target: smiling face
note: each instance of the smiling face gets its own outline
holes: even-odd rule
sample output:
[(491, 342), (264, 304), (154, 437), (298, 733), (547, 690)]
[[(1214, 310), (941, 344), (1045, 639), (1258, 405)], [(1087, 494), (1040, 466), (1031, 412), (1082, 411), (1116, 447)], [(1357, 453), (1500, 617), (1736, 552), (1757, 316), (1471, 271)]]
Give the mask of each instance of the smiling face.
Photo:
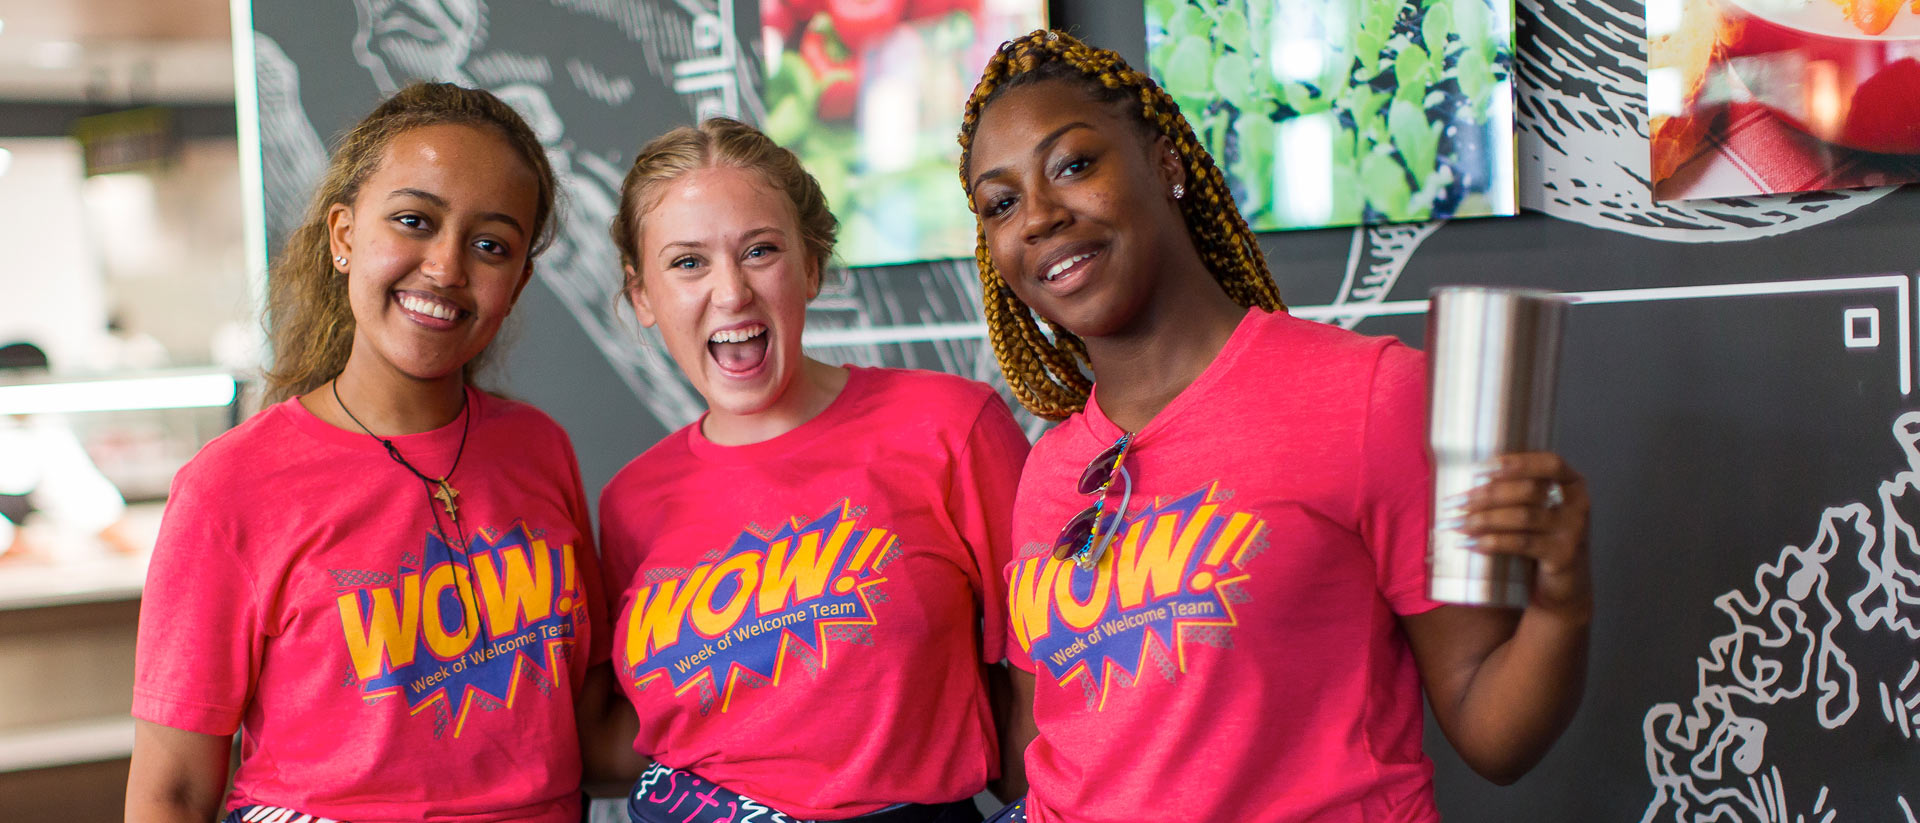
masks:
[(1083, 338), (1115, 335), (1132, 326), (1152, 303), (1166, 262), (1180, 248), (1193, 252), (1171, 188), (1186, 179), (1166, 137), (1148, 138), (1142, 126), (1066, 82), (1051, 80), (1008, 90), (982, 111), (970, 154), (969, 183), (994, 265), (1023, 303)]
[(378, 168), (361, 184), (351, 205), (335, 205), (327, 216), (331, 254), (347, 259), (348, 299), (356, 325), (348, 370), (369, 369), (414, 380), (459, 379), (464, 365), (485, 350), (531, 275), (528, 259), (537, 211), (538, 179), (504, 138), (486, 129), (457, 125), (436, 125), (412, 129), (393, 138)]
[(732, 167), (709, 167), (692, 170), (665, 184), (653, 206), (640, 216), (635, 259), (641, 286), (629, 295), (641, 324), (659, 329), (675, 362), (708, 403), (713, 421), (762, 413), (786, 403), (795, 378), (805, 366), (800, 344), (807, 304), (818, 291), (819, 273), (803, 245), (794, 204), (757, 171)]

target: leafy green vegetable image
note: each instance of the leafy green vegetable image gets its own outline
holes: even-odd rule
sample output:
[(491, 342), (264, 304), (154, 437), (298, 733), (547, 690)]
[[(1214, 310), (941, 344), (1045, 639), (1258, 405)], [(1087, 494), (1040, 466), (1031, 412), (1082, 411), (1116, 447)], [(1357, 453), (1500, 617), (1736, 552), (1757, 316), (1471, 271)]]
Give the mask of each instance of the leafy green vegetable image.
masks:
[(1219, 163), (1247, 220), (1258, 231), (1515, 213), (1512, 98), (1514, 0), (1146, 0), (1150, 74), (1171, 94)]

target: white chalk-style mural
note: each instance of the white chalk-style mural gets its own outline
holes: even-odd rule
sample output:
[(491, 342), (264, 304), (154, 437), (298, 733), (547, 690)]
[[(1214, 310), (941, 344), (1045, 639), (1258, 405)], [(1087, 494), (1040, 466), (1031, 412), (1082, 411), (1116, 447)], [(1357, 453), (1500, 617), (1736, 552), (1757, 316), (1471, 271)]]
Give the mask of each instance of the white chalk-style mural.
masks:
[[(662, 421), (689, 420), (700, 411), (691, 392), (677, 380), (662, 347), (643, 344), (620, 318), (616, 302), (618, 258), (605, 229), (616, 208), (619, 183), (624, 172), (592, 154), (577, 154), (567, 139), (566, 124), (548, 100), (547, 84), (572, 81), (572, 75), (556, 76), (551, 57), (487, 50), (488, 9), (482, 0), (354, 0), (357, 27), (349, 49), (383, 95), (418, 77), (489, 88), (520, 111), (542, 140), (566, 198), (561, 232), (539, 264), (539, 282), (561, 299), (637, 397)], [(274, 39), (256, 32), (255, 45), (269, 237), (282, 237), (299, 218), (304, 197), (326, 164), (325, 148), (303, 108), (297, 68)]]
[(1520, 0), (1519, 117), (1521, 204), (1561, 219), (1652, 239), (1680, 242), (1723, 242), (1748, 240), (1799, 230), (1836, 219), (1885, 196), (1892, 188), (1684, 202), (1656, 203), (1650, 184), (1649, 131), (1646, 97), (1647, 59), (1643, 0)]
[[(1562, 220), (1659, 241), (1686, 243), (1731, 242), (1769, 237), (1829, 222), (1880, 199), (1895, 187), (1697, 201), (1655, 202), (1650, 184), (1646, 90), (1647, 60), (1643, 0), (1518, 0), (1517, 119), (1519, 131), (1519, 183), (1521, 206)], [(1430, 222), (1416, 227), (1356, 228), (1354, 250), (1336, 306), (1383, 302), (1418, 244), (1440, 226)], [(1362, 315), (1344, 315), (1338, 322), (1351, 327)]]
[[(635, 122), (629, 146), (589, 145), (575, 136), (582, 124), (605, 130), (609, 119), (629, 118), (636, 84), (665, 83), (687, 111), (664, 122), (725, 114), (758, 123), (765, 115), (759, 92), (758, 44), (739, 39), (734, 0), (354, 0), (355, 31), (344, 49), (381, 91), (390, 91), (411, 78), (436, 78), (487, 87), (515, 104), (539, 130), (570, 198), (563, 235), (542, 263), (540, 282), (561, 300), (624, 382), (667, 431), (693, 418), (701, 407), (658, 344), (646, 343), (613, 295), (618, 260), (604, 230), (614, 211), (624, 164), (643, 136)], [(1518, 105), (1522, 204), (1563, 220), (1660, 241), (1691, 243), (1748, 240), (1808, 228), (1843, 216), (1882, 197), (1888, 189), (1657, 204), (1647, 185), (1646, 58), (1642, 4), (1633, 0), (1518, 0)], [(916, 267), (842, 275), (843, 287), (817, 307), (817, 328), (883, 327), (893, 331), (845, 350), (835, 345), (818, 353), (852, 362), (902, 364), (899, 358), (928, 359), (924, 344), (935, 342), (932, 366), (990, 379), (998, 376), (991, 353), (982, 342), (978, 302), (899, 300), (899, 282), (872, 295), (860, 285), (917, 277), (978, 292), (967, 260)], [(256, 41), (270, 237), (282, 236), (324, 162), (324, 146), (302, 106), (298, 68), (269, 36)], [(1339, 284), (1331, 303), (1350, 311), (1333, 319), (1350, 327), (1365, 317), (1364, 306), (1397, 297), (1393, 289), (1421, 243), (1445, 226), (1439, 222), (1356, 228), (1344, 270), (1323, 275)], [(499, 45), (492, 5), (522, 14), (562, 15), (618, 31), (636, 48), (632, 55), (529, 51)], [(915, 334), (915, 328), (960, 324), (976, 329), (971, 335)]]
[[(1844, 786), (1855, 807), (1841, 808), (1833, 785), (1859, 765), (1842, 755), (1826, 775), (1784, 774), (1771, 756), (1777, 739), (1806, 742), (1819, 734), (1865, 724), (1883, 727), (1868, 737), (1920, 747), (1920, 645), (1920, 544), (1911, 515), (1920, 512), (1920, 412), (1906, 412), (1893, 424), (1893, 434), (1907, 465), (1879, 486), (1874, 498), (1825, 508), (1807, 546), (1789, 546), (1755, 571), (1751, 586), (1728, 591), (1712, 603), (1732, 624), (1696, 659), (1696, 693), (1686, 701), (1655, 704), (1642, 723), (1647, 773), (1654, 792), (1641, 823), (1817, 823), (1914, 820), (1908, 785)], [(1793, 724), (1789, 733), (1770, 736), (1775, 724)], [(1857, 798), (1878, 796), (1879, 806), (1862, 806)], [(1905, 646), (1906, 654), (1886, 653)]]
[[(1784, 772), (1769, 757), (1769, 726), (1783, 711), (1820, 730), (1868, 722), (1896, 724), (1905, 740), (1914, 736), (1909, 716), (1920, 710), (1920, 665), (1907, 653), (1905, 670), (1862, 672), (1886, 654), (1848, 653), (1848, 642), (1873, 633), (1916, 639), (1912, 616), (1920, 606), (1920, 564), (1913, 530), (1894, 505), (1920, 486), (1920, 413), (1908, 413), (1893, 427), (1908, 468), (1880, 487), (1878, 512), (1863, 502), (1828, 508), (1807, 547), (1789, 546), (1755, 571), (1751, 588), (1729, 591), (1712, 603), (1732, 623), (1697, 660), (1697, 691), (1689, 701), (1653, 705), (1642, 722), (1647, 774), (1653, 790), (1642, 823), (1831, 823), (1848, 820), (1915, 822), (1902, 786), (1882, 786), (1883, 807), (1841, 809), (1828, 780), (1845, 776)], [(1522, 204), (1559, 219), (1663, 242), (1714, 243), (1754, 240), (1826, 224), (1881, 199), (1891, 188), (1677, 202), (1655, 202), (1649, 172), (1644, 4), (1635, 0), (1521, 0), (1519, 119)], [(1780, 740), (1804, 739), (1799, 725)], [(1847, 786), (1847, 796), (1858, 797), (1863, 787)]]
[[(539, 262), (536, 282), (558, 298), (664, 433), (692, 421), (705, 406), (680, 376), (656, 335), (638, 328), (624, 302), (618, 299), (619, 259), (608, 235), (626, 165), (641, 142), (672, 124), (721, 114), (756, 123), (764, 118), (756, 56), (736, 35), (735, 0), (573, 0), (549, 4), (517, 0), (354, 0), (355, 32), (342, 49), (384, 95), (415, 79), (434, 79), (487, 88), (515, 106), (542, 138), (564, 194), (561, 233)], [(969, 261), (951, 261), (901, 270), (835, 271), (812, 309), (811, 328), (826, 331), (978, 321), (980, 314), (977, 278)], [(326, 148), (303, 103), (300, 68), (271, 36), (255, 32), (268, 237), (282, 238), (300, 218), (308, 192), (326, 165)], [(817, 356), (839, 362), (927, 367), (998, 381), (998, 368), (982, 340), (960, 337), (908, 347), (841, 334), (852, 342), (813, 348)], [(635, 48), (627, 54), (547, 53), (497, 45), (493, 11), (511, 6), (514, 15), (561, 15), (620, 32)], [(662, 84), (683, 108), (682, 113), (654, 112), (634, 123), (631, 100), (640, 82)], [(580, 125), (626, 137), (618, 146), (579, 138)]]

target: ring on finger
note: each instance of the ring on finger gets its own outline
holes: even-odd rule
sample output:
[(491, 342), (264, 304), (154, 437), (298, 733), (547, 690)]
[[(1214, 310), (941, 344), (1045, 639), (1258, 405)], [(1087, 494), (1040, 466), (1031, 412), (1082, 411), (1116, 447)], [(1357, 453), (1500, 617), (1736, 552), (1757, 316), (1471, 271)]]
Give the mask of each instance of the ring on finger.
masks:
[(1564, 505), (1566, 499), (1563, 485), (1557, 481), (1550, 481), (1547, 487), (1544, 500), (1544, 507), (1549, 510), (1555, 510)]

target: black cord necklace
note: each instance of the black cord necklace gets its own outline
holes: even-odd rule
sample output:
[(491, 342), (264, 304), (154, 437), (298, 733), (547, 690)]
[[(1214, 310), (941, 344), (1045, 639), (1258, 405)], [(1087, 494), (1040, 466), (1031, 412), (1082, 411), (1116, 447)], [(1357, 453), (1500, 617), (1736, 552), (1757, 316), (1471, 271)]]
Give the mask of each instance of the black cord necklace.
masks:
[[(345, 406), (338, 392), (336, 379), (330, 383), (332, 393), (341, 410), (366, 433), (382, 445), (390, 458), (421, 480), (427, 486), (430, 499), (439, 501), (455, 524), (459, 528), (458, 508), (455, 500), (460, 494), (450, 483), (450, 479), (457, 469), (464, 451), (470, 426), (470, 415), (464, 387), (461, 413), (463, 424), (461, 437), (454, 460), (446, 474), (439, 478), (430, 477), (413, 466), (402, 454), (393, 442), (374, 433)], [(436, 511), (435, 518), (437, 525), (438, 515)]]
[[(343, 412), (367, 434), (382, 445), (390, 458), (422, 481), (428, 493), (428, 509), (443, 543), (448, 543), (447, 530), (440, 523), (440, 512), (435, 503), (443, 505), (452, 524), (458, 546), (457, 552), (468, 573), (466, 577), (470, 579), (473, 573), (471, 559), (466, 555), (469, 549), (455, 500), (460, 494), (450, 483), (464, 453), (471, 422), (471, 411), (464, 386), (462, 390), (462, 433), (455, 457), (446, 474), (439, 478), (430, 477), (413, 466), (402, 454), (393, 442), (374, 433), (345, 406), (339, 395), (336, 378), (330, 385), (333, 396)], [(471, 590), (471, 581), (466, 584), (467, 591), (461, 591), (462, 576), (455, 574), (456, 595), (463, 600), (462, 622), (464, 631), (467, 607), (477, 607), (477, 601)]]

